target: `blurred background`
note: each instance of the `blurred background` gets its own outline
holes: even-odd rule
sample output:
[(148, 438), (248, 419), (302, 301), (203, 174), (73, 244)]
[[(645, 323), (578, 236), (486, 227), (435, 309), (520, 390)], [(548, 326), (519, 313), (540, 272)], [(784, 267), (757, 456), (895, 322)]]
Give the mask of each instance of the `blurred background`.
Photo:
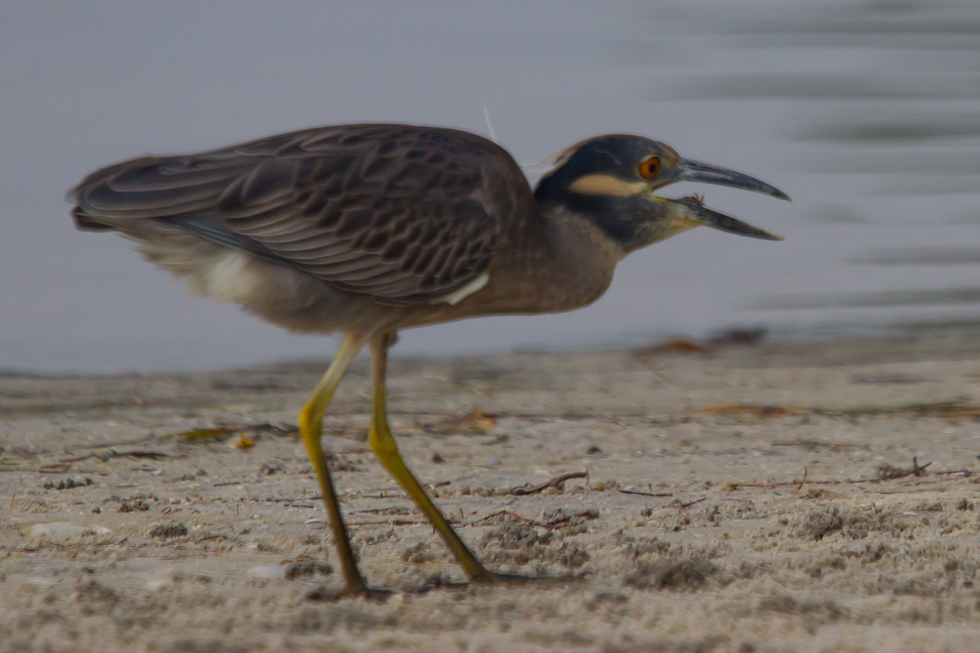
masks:
[(707, 205), (787, 237), (784, 243), (757, 241), (700, 228), (633, 255), (620, 266), (611, 290), (596, 304), (575, 314), (482, 319), (405, 332), (396, 355), (636, 344), (675, 334), (702, 336), (726, 327), (766, 327), (775, 338), (911, 332), (980, 323), (980, 5), (974, 0), (844, 0), (549, 2), (249, 2), (226, 0), (133, 3), (122, 0), (1, 0), (0, 22), (0, 368), (58, 371), (201, 368), (331, 354), (335, 340), (290, 335), (228, 306), (188, 296), (183, 285), (145, 263), (120, 236), (76, 232), (62, 194), (92, 169), (134, 156), (203, 150), (289, 130), (332, 123), (386, 121), (450, 126), (488, 135), (485, 106), (499, 142), (522, 163), (533, 163), (586, 137), (609, 132), (631, 132), (662, 140), (689, 157), (731, 167), (771, 182), (795, 198), (792, 204), (718, 187), (673, 186), (666, 196), (705, 192)]

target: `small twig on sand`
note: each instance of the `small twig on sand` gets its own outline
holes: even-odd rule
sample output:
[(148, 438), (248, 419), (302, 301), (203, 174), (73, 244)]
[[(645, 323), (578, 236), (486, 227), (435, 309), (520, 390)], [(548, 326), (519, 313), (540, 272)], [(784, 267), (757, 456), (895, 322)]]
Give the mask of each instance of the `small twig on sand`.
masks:
[(776, 441), (771, 444), (775, 447), (800, 447), (808, 451), (816, 451), (821, 448), (825, 448), (833, 452), (837, 452), (849, 450), (860, 450), (871, 451), (868, 445), (844, 443), (832, 443), (806, 439), (798, 439), (793, 441)]
[[(804, 479), (807, 483), (817, 485), (840, 485), (869, 483), (873, 484), (911, 476), (922, 477), (926, 475), (926, 470), (933, 462), (922, 465), (918, 465), (917, 458), (913, 457), (913, 467), (908, 469), (902, 468), (897, 468), (887, 464), (881, 465), (878, 469), (879, 478), (861, 479), (831, 480), (806, 480), (806, 467)], [(747, 483), (730, 482), (732, 489), (744, 488), (771, 488), (793, 486), (802, 487), (802, 482), (795, 480), (791, 482)], [(963, 469), (951, 471), (933, 472), (935, 474), (971, 474), (973, 470)]]
[(696, 504), (707, 500), (707, 497), (703, 497), (686, 503), (681, 504), (679, 507), (680, 509), (684, 509), (691, 506)]
[[(790, 487), (800, 487), (800, 482), (795, 480), (790, 482), (745, 483), (734, 482), (730, 483), (733, 489), (746, 488), (767, 488)], [(885, 479), (877, 478), (872, 479), (856, 479), (834, 480), (808, 480), (807, 483), (814, 485), (840, 485), (870, 483), (881, 483)]]
[[(301, 498), (268, 498), (261, 500), (265, 502), (283, 503), (287, 503), (301, 501), (318, 500), (322, 497), (318, 495), (311, 496), (305, 496)], [(357, 511), (360, 512), (367, 512), (365, 511)]]
[(550, 487), (554, 487), (560, 490), (563, 483), (571, 479), (588, 477), (585, 470), (580, 472), (572, 472), (556, 476), (545, 482), (537, 485), (526, 484), (522, 486), (512, 488), (506, 493), (509, 495), (516, 495), (520, 496), (534, 494), (542, 491)]
[(43, 470), (67, 467), (76, 462), (87, 460), (93, 458), (97, 458), (103, 461), (107, 461), (112, 458), (127, 457), (134, 459), (138, 459), (147, 458), (155, 460), (160, 460), (172, 458), (173, 456), (163, 453), (151, 451), (137, 451), (119, 452), (111, 449), (107, 452), (103, 453), (92, 453), (82, 456), (64, 459), (60, 460), (56, 463), (43, 465), (38, 469)]
[(913, 475), (919, 477), (926, 475), (925, 469), (931, 465), (931, 462), (921, 466), (918, 465), (916, 457), (913, 457), (913, 466), (909, 469), (894, 467), (886, 463), (882, 464), (878, 469), (878, 475), (880, 479), (889, 480), (900, 478)]
[(661, 493), (653, 493), (634, 490), (620, 489), (618, 491), (623, 494), (638, 495), (652, 497), (673, 497), (673, 492)]
[(532, 526), (549, 530), (556, 530), (571, 521), (571, 519), (578, 517), (583, 517), (587, 519), (594, 519), (598, 514), (594, 511), (591, 512), (587, 511), (565, 516), (549, 522), (542, 522), (524, 517), (511, 511), (505, 510), (501, 510), (490, 514), (478, 520), (477, 523), (485, 521), (497, 516), (506, 515)]
[(41, 466), (41, 469), (48, 469), (58, 467), (67, 466), (73, 463), (95, 458), (100, 458), (99, 454), (92, 453), (86, 455), (72, 458), (64, 459), (56, 463)]
[(802, 480), (801, 480), (797, 489), (797, 493), (799, 493), (802, 489), (806, 481), (808, 473), (808, 470), (806, 466), (804, 468), (804, 475)]
[(65, 453), (71, 453), (76, 450), (83, 450), (105, 448), (111, 448), (121, 446), (127, 446), (144, 443), (153, 439), (154, 435), (150, 434), (140, 438), (122, 441), (91, 444), (76, 445), (65, 449)]
[(401, 510), (397, 508), (392, 508), (379, 508), (355, 510), (350, 511), (351, 514), (387, 514), (392, 515), (397, 514), (401, 515), (410, 514), (410, 510), (407, 508)]
[(108, 457), (127, 457), (136, 459), (147, 458), (155, 460), (160, 460), (174, 458), (171, 455), (159, 452), (151, 451), (141, 451), (119, 452), (112, 451)]

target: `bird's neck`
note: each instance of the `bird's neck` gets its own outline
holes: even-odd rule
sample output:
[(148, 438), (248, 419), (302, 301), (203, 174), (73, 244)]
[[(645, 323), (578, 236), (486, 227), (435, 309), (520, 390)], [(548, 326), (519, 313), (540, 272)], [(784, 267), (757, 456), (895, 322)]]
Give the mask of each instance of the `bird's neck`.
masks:
[(526, 273), (533, 281), (535, 301), (539, 312), (551, 312), (571, 310), (585, 306), (597, 300), (606, 290), (611, 282), (615, 267), (625, 254), (624, 250), (592, 221), (561, 204), (542, 207), (537, 217), (540, 227), (526, 244), (523, 259), (527, 262)]

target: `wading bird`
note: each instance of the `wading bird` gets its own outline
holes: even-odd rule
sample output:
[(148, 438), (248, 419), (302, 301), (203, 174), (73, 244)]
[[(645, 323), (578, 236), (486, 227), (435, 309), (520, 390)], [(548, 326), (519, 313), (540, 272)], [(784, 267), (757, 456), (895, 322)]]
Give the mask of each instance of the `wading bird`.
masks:
[(322, 491), (348, 592), (372, 596), (355, 562), (332, 481), (321, 447), (322, 420), (330, 400), (357, 353), (367, 344), (372, 354), (372, 411), (368, 443), (380, 461), (429, 518), (471, 581), (509, 581), (521, 578), (489, 571), (462, 541), (403, 461), (386, 420), (386, 358), (399, 330), (479, 316), (569, 311), (595, 302), (609, 286), (616, 264), (631, 252), (700, 225), (750, 237), (777, 240), (777, 236), (706, 208), (697, 196), (669, 200), (653, 192), (678, 180), (718, 184), (790, 199), (775, 187), (734, 171), (682, 158), (668, 145), (633, 135), (606, 135), (585, 140), (559, 153), (533, 191), (515, 160), (497, 144), (470, 133), (450, 129), (390, 124), (359, 124), (307, 129), (198, 154), (136, 158), (94, 172), (69, 193), (76, 225), (81, 230), (116, 231), (135, 241), (146, 259), (186, 281), (194, 292), (224, 302), (235, 302), (265, 320), (298, 333), (344, 333), (341, 347), (300, 415), (299, 429)]

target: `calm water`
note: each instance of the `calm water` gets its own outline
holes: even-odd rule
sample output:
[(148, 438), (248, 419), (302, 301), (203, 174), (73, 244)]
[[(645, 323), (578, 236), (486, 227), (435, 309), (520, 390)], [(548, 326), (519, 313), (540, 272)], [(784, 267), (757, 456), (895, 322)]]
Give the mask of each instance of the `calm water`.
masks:
[(787, 242), (771, 244), (700, 229), (634, 255), (621, 266), (611, 291), (593, 307), (569, 315), (478, 320), (405, 333), (397, 353), (484, 351), (522, 346), (578, 346), (650, 339), (669, 332), (701, 334), (728, 325), (769, 325), (783, 332), (862, 329), (892, 324), (980, 321), (980, 3), (933, 0), (729, 2), (258, 3), (232, 1), (147, 3), (96, 1), (76, 3), (0, 1), (0, 367), (87, 370), (230, 365), (299, 356), (328, 356), (336, 345), (328, 339), (291, 336), (229, 307), (187, 297), (182, 287), (142, 261), (122, 238), (74, 231), (61, 195), (91, 169), (134, 155), (198, 150), (312, 125), (358, 121), (402, 121), (453, 126), (486, 134), (485, 105), (499, 141), (522, 162), (532, 163), (589, 135), (617, 131), (645, 134), (673, 145), (684, 155), (738, 169), (772, 182), (794, 197), (793, 204), (715, 187), (676, 186), (676, 195), (704, 191), (708, 205), (785, 236)]

